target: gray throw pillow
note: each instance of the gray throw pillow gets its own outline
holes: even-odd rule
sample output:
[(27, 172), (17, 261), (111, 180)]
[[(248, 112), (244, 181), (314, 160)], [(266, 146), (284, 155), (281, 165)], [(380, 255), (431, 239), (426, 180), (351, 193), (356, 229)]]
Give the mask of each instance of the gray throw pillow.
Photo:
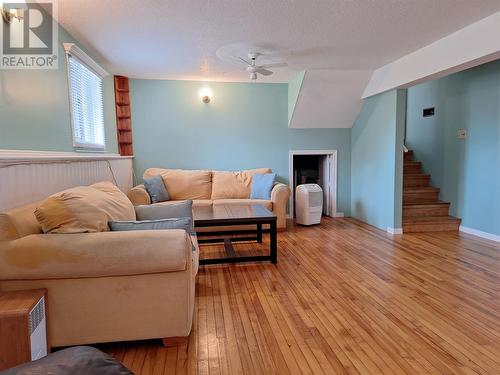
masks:
[(155, 220), (131, 221), (110, 221), (108, 224), (112, 232), (113, 231), (122, 231), (145, 230), (154, 230), (177, 229), (183, 229), (191, 234), (192, 227), (191, 218), (187, 217), (182, 218), (174, 218)]
[(67, 375), (84, 374), (115, 375), (135, 375), (118, 361), (110, 356), (95, 348), (86, 346), (78, 346), (51, 353), (47, 356), (37, 360), (23, 364), (1, 372), (2, 375), (39, 374)]
[(188, 217), (192, 218), (192, 208), (193, 204), (192, 200), (188, 200), (184, 201), (180, 201), (175, 203), (163, 204), (139, 205), (135, 207), (136, 216), (137, 220), (156, 220), (160, 219), (173, 218)]
[[(111, 231), (123, 231), (146, 230), (160, 230), (179, 229), (183, 229), (189, 234), (195, 236), (196, 234), (193, 230), (192, 219), (188, 217), (182, 218), (174, 218), (154, 220), (132, 221), (112, 221), (108, 222)], [(196, 248), (192, 242), (192, 251), (196, 251)]]
[(156, 203), (166, 201), (170, 199), (169, 195), (162, 178), (159, 174), (150, 178), (144, 179), (144, 186), (151, 198), (152, 203)]
[(192, 200), (188, 200), (164, 205), (162, 204), (143, 205), (135, 206), (136, 218), (138, 221), (151, 220), (156, 220), (174, 218), (190, 218), (192, 227), (191, 229), (191, 233), (194, 233), (193, 213), (192, 208), (193, 203)]

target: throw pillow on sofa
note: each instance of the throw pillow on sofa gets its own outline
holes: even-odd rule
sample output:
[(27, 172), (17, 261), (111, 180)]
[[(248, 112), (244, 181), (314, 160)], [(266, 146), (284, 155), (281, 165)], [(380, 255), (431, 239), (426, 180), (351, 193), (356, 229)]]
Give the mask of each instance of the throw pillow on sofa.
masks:
[(34, 214), (41, 226), (44, 233), (73, 233), (100, 232), (109, 230), (108, 221), (122, 221), (135, 220), (135, 212), (132, 204), (125, 194), (110, 182), (103, 182), (88, 186), (82, 186), (69, 189), (63, 191), (55, 194), (44, 200), (36, 209)]
[(155, 220), (133, 221), (110, 221), (109, 224), (111, 231), (121, 231), (144, 230), (155, 230), (178, 229), (184, 229), (189, 233), (191, 232), (192, 224), (191, 218), (186, 217), (184, 218), (179, 218), (163, 219)]
[(161, 204), (143, 205), (135, 206), (136, 217), (138, 221), (151, 220), (156, 220), (176, 218), (190, 218), (191, 222), (191, 228), (190, 233), (193, 234), (194, 232), (193, 217), (193, 213), (192, 209), (193, 203), (191, 200), (185, 200), (187, 201), (178, 202), (166, 205)]
[(251, 194), (251, 199), (262, 199), (267, 200), (271, 199), (271, 191), (275, 181), (276, 175), (275, 173), (267, 173), (263, 174), (254, 174), (252, 179)]
[(144, 186), (150, 197), (152, 203), (157, 203), (166, 201), (170, 200), (169, 195), (162, 178), (159, 174), (150, 178), (144, 178)]
[(113, 221), (109, 222), (109, 226), (112, 231), (124, 231), (147, 230), (161, 230), (182, 229), (186, 231), (192, 238), (192, 251), (196, 251), (196, 247), (193, 242), (193, 236), (195, 239), (196, 235), (192, 230), (192, 219), (188, 217), (182, 218), (174, 218), (154, 220), (134, 221)]

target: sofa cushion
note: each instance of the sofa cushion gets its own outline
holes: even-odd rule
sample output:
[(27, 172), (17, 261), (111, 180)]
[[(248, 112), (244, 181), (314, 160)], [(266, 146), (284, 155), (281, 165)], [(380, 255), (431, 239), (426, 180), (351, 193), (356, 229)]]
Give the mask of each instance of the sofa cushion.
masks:
[(272, 201), (270, 200), (252, 199), (220, 199), (218, 200), (214, 200), (213, 202), (213, 206), (215, 207), (221, 205), (240, 205), (259, 204), (263, 206), (269, 210), (272, 211), (273, 207)]
[(192, 253), (192, 245), (191, 236), (184, 230), (174, 229), (170, 230), (153, 230), (116, 232), (112, 231), (91, 233), (57, 234), (35, 234), (7, 242), (0, 252), (0, 265), (5, 263), (9, 267), (3, 267), (0, 273), (0, 280), (34, 280), (125, 276), (182, 271), (186, 269), (188, 260)]
[(270, 173), (272, 169), (266, 168), (259, 168), (250, 170), (230, 172), (231, 171), (213, 171), (212, 180), (212, 193), (211, 200), (220, 199), (246, 199), (250, 197), (252, 178), (254, 174), (259, 174)]
[[(192, 200), (193, 204), (193, 207), (208, 207), (212, 206), (213, 202), (212, 200)], [(169, 200), (171, 201), (160, 202), (155, 205), (160, 205), (167, 206), (176, 204), (184, 201)]]
[(109, 230), (108, 221), (130, 221), (135, 220), (135, 212), (132, 204), (125, 194), (110, 182), (102, 182), (89, 186), (81, 186), (62, 191), (51, 196), (42, 202), (35, 210), (35, 215), (42, 228), (45, 233), (72, 233), (101, 232)]
[(0, 213), (0, 241), (5, 240), (12, 240), (32, 234), (42, 233), (42, 229), (34, 214), (35, 209), (41, 204), (37, 202), (7, 211)]
[(212, 206), (213, 202), (212, 200), (194, 200), (193, 203), (193, 207), (208, 207)]
[(171, 169), (151, 168), (146, 170), (143, 177), (146, 179), (157, 175), (161, 175), (171, 200), (185, 200), (189, 199), (193, 200), (200, 199), (211, 199), (212, 181), (212, 172), (200, 170), (183, 170)]

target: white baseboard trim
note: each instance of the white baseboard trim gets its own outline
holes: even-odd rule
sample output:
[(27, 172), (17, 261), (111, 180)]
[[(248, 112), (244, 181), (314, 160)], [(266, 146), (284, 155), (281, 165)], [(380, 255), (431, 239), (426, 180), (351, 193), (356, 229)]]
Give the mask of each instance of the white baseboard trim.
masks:
[(403, 233), (403, 229), (401, 228), (397, 228), (387, 227), (387, 229), (386, 231), (391, 234), (398, 235), (404, 234)]
[(497, 235), (482, 231), (467, 227), (463, 226), (459, 226), (459, 231), (469, 234), (473, 235), (490, 240), (497, 242), (500, 242), (500, 235)]

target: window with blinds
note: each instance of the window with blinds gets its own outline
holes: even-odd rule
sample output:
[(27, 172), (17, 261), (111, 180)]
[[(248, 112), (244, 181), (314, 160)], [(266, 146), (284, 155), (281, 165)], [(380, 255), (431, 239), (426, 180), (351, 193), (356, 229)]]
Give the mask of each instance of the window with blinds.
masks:
[(72, 122), (73, 144), (76, 149), (86, 150), (105, 151), (104, 127), (102, 77), (91, 69), (89, 66), (70, 52), (67, 56), (69, 81), (70, 99)]

